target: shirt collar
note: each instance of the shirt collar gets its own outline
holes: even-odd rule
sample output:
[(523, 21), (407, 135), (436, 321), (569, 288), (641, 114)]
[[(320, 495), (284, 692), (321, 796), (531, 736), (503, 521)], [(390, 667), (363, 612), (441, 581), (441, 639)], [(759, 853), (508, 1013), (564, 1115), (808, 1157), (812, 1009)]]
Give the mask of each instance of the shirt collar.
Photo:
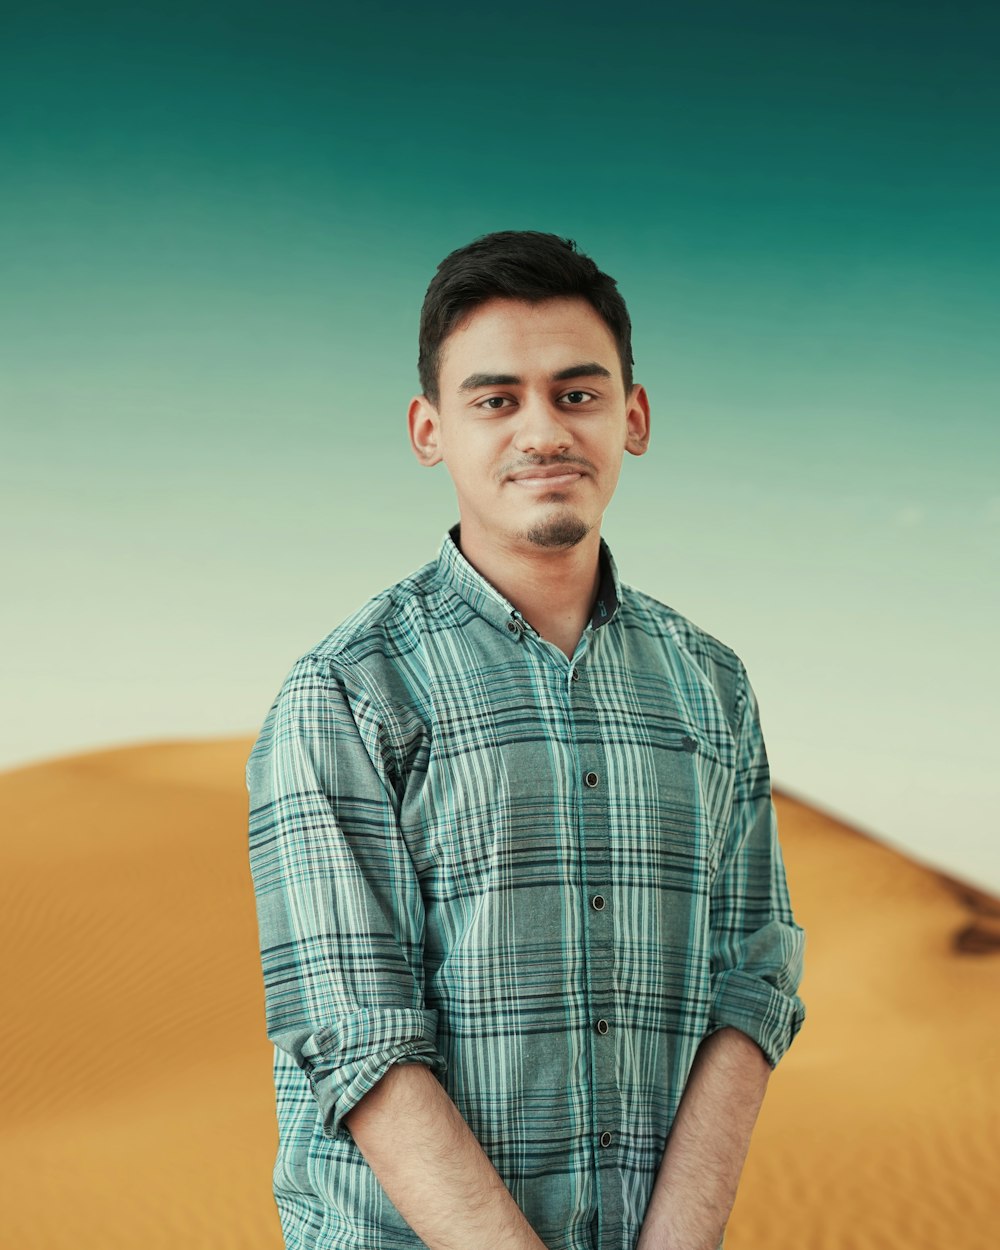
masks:
[[(447, 533), (441, 545), (437, 562), (438, 574), (474, 611), (510, 637), (516, 639), (521, 636), (524, 619), (508, 600), (469, 563), (460, 550), (460, 524), (455, 524)], [(617, 613), (621, 600), (621, 586), (615, 562), (605, 540), (600, 538), (600, 579), (590, 626), (595, 630), (611, 621)]]

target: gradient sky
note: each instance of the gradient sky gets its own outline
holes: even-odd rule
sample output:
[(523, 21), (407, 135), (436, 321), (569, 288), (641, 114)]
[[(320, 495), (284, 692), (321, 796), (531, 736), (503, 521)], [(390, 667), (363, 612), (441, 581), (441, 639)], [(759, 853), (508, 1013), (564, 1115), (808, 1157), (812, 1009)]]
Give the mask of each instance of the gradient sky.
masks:
[(673, 606), (734, 647), (747, 663), (760, 703), (776, 783), (935, 863), (1000, 890), (997, 639), (1000, 531), (998, 21), (995, 5), (922, 8), (903, 3), (642, 5), (508, 3), (490, 12), (465, 4), (57, 4), (4, 5), (0, 22), (0, 403), (3, 414), (5, 708), (0, 765), (137, 740), (255, 732), (292, 661), (370, 595), (431, 558), (457, 513), (445, 469), (420, 470), (405, 443), (405, 404), (416, 388), (416, 328), (422, 294), (441, 256), (487, 230), (532, 227), (571, 236), (619, 281), (635, 322), (636, 373), (654, 404), (651, 454), (628, 462), (604, 528), (624, 578)]

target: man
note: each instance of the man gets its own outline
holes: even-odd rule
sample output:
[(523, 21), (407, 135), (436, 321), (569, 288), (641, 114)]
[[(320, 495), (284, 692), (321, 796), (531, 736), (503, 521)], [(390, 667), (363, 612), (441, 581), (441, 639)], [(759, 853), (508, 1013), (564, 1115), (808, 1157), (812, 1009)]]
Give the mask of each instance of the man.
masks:
[(622, 584), (599, 528), (626, 453), (644, 454), (650, 433), (647, 394), (632, 379), (630, 320), (616, 284), (568, 241), (535, 232), (500, 232), (446, 257), (427, 291), (420, 324), (420, 394), (409, 404), (410, 443), (422, 465), (445, 464), (455, 484), (460, 518), (434, 561), (375, 598), (293, 666), (249, 758), (251, 850), (281, 1134), (274, 1189), (289, 1250), (634, 1250), (713, 1250), (720, 1243), (768, 1075), (799, 1030), (802, 934), (789, 907), (754, 696), (738, 656), (669, 608)]

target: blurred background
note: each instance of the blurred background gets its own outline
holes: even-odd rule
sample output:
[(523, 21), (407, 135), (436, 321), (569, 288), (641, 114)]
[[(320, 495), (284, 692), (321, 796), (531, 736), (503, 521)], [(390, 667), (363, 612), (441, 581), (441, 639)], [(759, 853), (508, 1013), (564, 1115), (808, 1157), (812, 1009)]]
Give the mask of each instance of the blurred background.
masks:
[(994, 6), (925, 7), (902, 3), (526, 4), (490, 9), (454, 4), (73, 3), (47, 1), (3, 8), (2, 302), (3, 508), (13, 541), (5, 545), (7, 702), (0, 752), (4, 765), (139, 739), (255, 731), (291, 662), (370, 595), (431, 558), (457, 513), (445, 469), (421, 471), (405, 442), (405, 404), (416, 388), (416, 328), (422, 295), (438, 261), (454, 247), (495, 228), (537, 228), (570, 236), (618, 280), (634, 318), (636, 368), (654, 403), (652, 454), (628, 464), (604, 528), (625, 578), (691, 617), (742, 654), (759, 694), (776, 782), (965, 876), (1000, 887), (994, 728), (1000, 669), (995, 662), (1000, 536), (998, 317), (997, 11)]
[(417, 321), (425, 287), (444, 254), (488, 230), (530, 228), (567, 235), (617, 279), (633, 315), (636, 368), (654, 407), (651, 453), (627, 462), (604, 528), (624, 580), (660, 598), (733, 647), (746, 662), (762, 709), (796, 914), (807, 930), (806, 1028), (772, 1081), (727, 1241), (736, 1250), (991, 1250), (995, 1246), (1000, 946), (997, 734), (1000, 511), (999, 9), (984, 3), (572, 3), (440, 4), (11, 0), (0, 6), (0, 502), (7, 538), (3, 546), (0, 937), (5, 1009), (0, 1156), (6, 1237), (31, 1250), (274, 1250), (281, 1242), (270, 1192), (275, 1117), (246, 839), (243, 761), (291, 663), (370, 596), (432, 558), (457, 513), (447, 471), (419, 469), (406, 443), (405, 406), (416, 389)]
[(500, 10), (455, 4), (92, 3), (43, 0), (2, 7), (0, 389), (5, 431), (2, 465), (5, 691), (0, 760), (4, 767), (112, 743), (256, 731), (290, 663), (371, 594), (432, 558), (457, 512), (445, 469), (420, 470), (405, 441), (405, 404), (415, 389), (419, 303), (437, 263), (452, 248), (495, 228), (536, 228), (570, 236), (618, 280), (634, 318), (636, 369), (654, 404), (652, 453), (628, 464), (604, 526), (624, 578), (680, 610), (742, 654), (758, 692), (776, 782), (960, 875), (1000, 889), (995, 730), (1000, 483), (998, 479), (998, 23), (996, 6), (887, 3), (507, 4)]

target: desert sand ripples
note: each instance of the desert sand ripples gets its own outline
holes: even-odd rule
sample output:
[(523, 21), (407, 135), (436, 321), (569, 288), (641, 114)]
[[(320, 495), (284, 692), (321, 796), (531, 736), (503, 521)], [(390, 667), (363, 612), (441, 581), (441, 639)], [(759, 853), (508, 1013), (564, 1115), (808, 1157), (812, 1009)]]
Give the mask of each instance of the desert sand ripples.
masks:
[[(0, 1074), (0, 1171), (6, 1191), (4, 1243), (22, 1250), (281, 1250), (281, 1238), (269, 1188), (275, 1137), (270, 1043), (266, 1040), (252, 888), (247, 861), (244, 768), (249, 739), (195, 743), (159, 743), (57, 760), (0, 776), (4, 1065)], [(791, 798), (778, 797), (779, 815), (797, 917), (807, 930), (806, 1026), (771, 1082), (725, 1244), (736, 1250), (994, 1250), (999, 1208), (995, 1179), (1000, 1161), (1000, 956), (994, 900), (957, 884)]]

